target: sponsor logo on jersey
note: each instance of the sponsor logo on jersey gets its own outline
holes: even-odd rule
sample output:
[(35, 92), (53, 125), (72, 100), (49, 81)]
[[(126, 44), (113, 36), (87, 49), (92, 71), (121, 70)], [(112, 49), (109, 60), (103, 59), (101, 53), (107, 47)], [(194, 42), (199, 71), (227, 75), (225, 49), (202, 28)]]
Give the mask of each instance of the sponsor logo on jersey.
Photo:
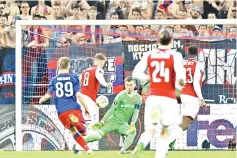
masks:
[(127, 108), (134, 108), (134, 105), (132, 104), (124, 104), (119, 106), (121, 107), (124, 108), (122, 107)]
[(137, 103), (136, 99), (133, 99), (132, 102), (132, 104), (136, 104)]

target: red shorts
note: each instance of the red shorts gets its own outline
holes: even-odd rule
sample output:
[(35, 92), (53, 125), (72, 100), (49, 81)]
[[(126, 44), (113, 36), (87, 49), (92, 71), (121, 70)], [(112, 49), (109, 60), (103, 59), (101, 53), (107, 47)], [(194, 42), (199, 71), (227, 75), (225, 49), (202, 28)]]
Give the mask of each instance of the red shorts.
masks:
[(70, 111), (66, 111), (58, 115), (59, 120), (60, 120), (65, 127), (66, 128), (68, 129), (72, 127), (73, 126), (77, 126), (77, 125), (82, 123), (83, 125), (85, 122), (85, 121), (83, 117), (82, 112), (81, 110), (68, 110)]

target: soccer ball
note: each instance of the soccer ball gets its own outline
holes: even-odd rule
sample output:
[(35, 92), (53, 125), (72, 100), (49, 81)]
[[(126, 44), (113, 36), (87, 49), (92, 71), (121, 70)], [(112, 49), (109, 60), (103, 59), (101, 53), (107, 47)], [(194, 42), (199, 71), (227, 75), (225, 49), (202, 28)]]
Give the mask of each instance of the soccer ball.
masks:
[(101, 95), (96, 98), (96, 102), (97, 106), (101, 108), (106, 108), (104, 107), (108, 106), (109, 102), (108, 98), (106, 96), (102, 95)]

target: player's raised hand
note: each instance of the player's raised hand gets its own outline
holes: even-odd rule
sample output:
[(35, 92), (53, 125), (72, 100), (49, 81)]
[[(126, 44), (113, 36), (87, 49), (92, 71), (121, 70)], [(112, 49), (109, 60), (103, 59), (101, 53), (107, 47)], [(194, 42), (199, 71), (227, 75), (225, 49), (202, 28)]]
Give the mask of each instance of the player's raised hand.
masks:
[(101, 121), (99, 122), (94, 124), (92, 127), (93, 130), (97, 130), (101, 128), (103, 125), (104, 124), (103, 121)]
[(205, 99), (201, 99), (200, 101), (200, 105), (202, 108), (206, 108), (206, 104), (204, 100)]

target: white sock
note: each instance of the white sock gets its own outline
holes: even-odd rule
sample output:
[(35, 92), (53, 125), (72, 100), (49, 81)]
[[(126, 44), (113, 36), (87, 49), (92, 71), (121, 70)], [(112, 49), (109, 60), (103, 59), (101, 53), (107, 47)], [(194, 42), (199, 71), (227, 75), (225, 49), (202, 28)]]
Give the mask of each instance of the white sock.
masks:
[(141, 143), (142, 143), (145, 150), (146, 147), (153, 137), (153, 135), (149, 132), (144, 132), (143, 134), (142, 132), (142, 136), (141, 134), (139, 141), (138, 140), (138, 144)]
[(169, 144), (168, 140), (164, 140), (161, 136), (160, 138), (157, 142), (156, 147), (156, 153), (155, 158), (165, 158), (166, 155), (168, 151), (169, 145)]
[(174, 129), (170, 130), (169, 138), (168, 139), (169, 144), (170, 143), (174, 141), (176, 139), (183, 133), (183, 129), (179, 126), (176, 126)]

